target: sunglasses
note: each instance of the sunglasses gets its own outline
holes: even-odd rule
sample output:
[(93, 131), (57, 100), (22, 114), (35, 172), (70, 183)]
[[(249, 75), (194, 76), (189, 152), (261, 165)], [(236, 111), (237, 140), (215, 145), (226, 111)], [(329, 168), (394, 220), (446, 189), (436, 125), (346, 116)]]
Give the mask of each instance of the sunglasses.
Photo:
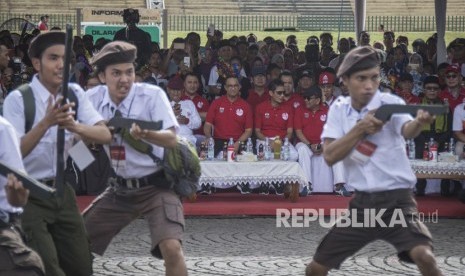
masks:
[(273, 92), (279, 96), (281, 96), (285, 95), (285, 91), (280, 91), (282, 90), (278, 91)]
[(446, 78), (450, 79), (455, 78), (459, 75), (455, 74), (448, 74), (450, 75), (446, 75)]
[(434, 87), (425, 87), (424, 90), (427, 91), (436, 91), (440, 90), (440, 87), (436, 86)]

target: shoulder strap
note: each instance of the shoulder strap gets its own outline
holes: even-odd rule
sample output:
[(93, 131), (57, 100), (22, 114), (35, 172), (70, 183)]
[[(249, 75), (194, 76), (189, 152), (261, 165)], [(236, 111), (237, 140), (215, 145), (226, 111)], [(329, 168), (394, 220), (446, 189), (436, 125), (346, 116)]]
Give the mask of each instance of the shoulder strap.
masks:
[[(35, 116), (35, 100), (33, 92), (31, 86), (28, 84), (23, 84), (17, 88), (23, 96), (24, 111), (25, 119), (25, 133), (29, 132), (32, 128), (34, 122)], [(78, 99), (76, 95), (72, 89), (69, 89), (70, 93), (68, 93), (69, 101), (75, 103), (75, 118), (77, 118), (79, 103)]]
[(141, 140), (136, 140), (131, 134), (130, 136), (129, 130), (123, 128), (120, 132), (122, 139), (128, 143), (132, 148), (141, 153), (148, 155), (156, 164), (160, 164), (162, 160), (156, 156), (152, 153), (153, 148), (152, 145)]
[(75, 114), (75, 120), (77, 120), (78, 116), (79, 102), (77, 97), (73, 89), (69, 88), (68, 94), (68, 98), (69, 102), (74, 102), (75, 104), (74, 108)]
[(22, 93), (24, 107), (25, 123), (25, 133), (29, 132), (31, 130), (35, 117), (35, 100), (32, 89), (29, 84), (23, 84), (16, 89), (20, 91), (21, 95)]

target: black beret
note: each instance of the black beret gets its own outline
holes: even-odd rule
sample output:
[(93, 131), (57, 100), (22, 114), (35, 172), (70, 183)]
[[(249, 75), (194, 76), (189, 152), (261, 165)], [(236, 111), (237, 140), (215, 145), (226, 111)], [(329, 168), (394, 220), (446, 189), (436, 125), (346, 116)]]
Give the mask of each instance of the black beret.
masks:
[(370, 69), (376, 67), (380, 65), (380, 60), (378, 54), (376, 50), (370, 46), (360, 46), (362, 47), (357, 47), (350, 51), (345, 56), (343, 61), (338, 70), (337, 74), (338, 78), (346, 75), (350, 75), (356, 72)]
[(40, 34), (34, 38), (31, 42), (29, 47), (28, 54), (30, 58), (40, 58), (43, 52), (48, 48), (55, 45), (65, 45), (66, 33), (59, 31), (51, 31), (45, 32)]
[(423, 81), (423, 86), (425, 86), (427, 84), (432, 83), (440, 85), (440, 82), (438, 77), (434, 75), (430, 75), (426, 77), (425, 77)]
[(122, 41), (114, 41), (105, 45), (91, 60), (91, 65), (99, 72), (103, 71), (108, 65), (124, 63), (132, 63), (135, 61), (137, 54), (137, 48), (133, 45), (129, 43)]
[(266, 70), (265, 66), (256, 66), (252, 68), (251, 72), (251, 76), (254, 77), (260, 75), (266, 76)]

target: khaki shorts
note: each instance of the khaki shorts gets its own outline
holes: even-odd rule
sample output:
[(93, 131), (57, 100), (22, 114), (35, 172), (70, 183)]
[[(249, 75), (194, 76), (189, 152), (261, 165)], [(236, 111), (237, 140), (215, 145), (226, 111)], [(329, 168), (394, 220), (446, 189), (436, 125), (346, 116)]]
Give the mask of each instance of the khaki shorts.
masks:
[(363, 210), (367, 209), (374, 210), (386, 209), (385, 215), (382, 216), (382, 220), (388, 225), (392, 218), (393, 210), (401, 210), (406, 222), (406, 226), (396, 224), (392, 227), (383, 227), (383, 225), (375, 224), (374, 227), (353, 227), (349, 226), (345, 227), (335, 225), (322, 240), (318, 247), (313, 259), (318, 263), (330, 268), (334, 268), (338, 269), (344, 260), (352, 255), (369, 243), (378, 240), (383, 240), (393, 245), (396, 249), (400, 260), (412, 263), (413, 262), (408, 254), (410, 250), (419, 245), (426, 245), (432, 247), (432, 238), (430, 232), (418, 217), (416, 203), (412, 195), (411, 189), (399, 189), (390, 191), (375, 193), (370, 193), (356, 192), (354, 197), (349, 204), (349, 210), (357, 210), (357, 222), (363, 222)]
[(44, 275), (44, 266), (38, 254), (30, 248), (26, 246), (22, 239), (21, 235), (18, 229), (14, 227), (3, 227), (3, 224), (0, 228), (0, 275)]
[(107, 188), (90, 206), (83, 214), (85, 223), (91, 244), (91, 251), (103, 256), (103, 254), (113, 238), (117, 234), (132, 221), (142, 216), (147, 220), (149, 226), (151, 237), (151, 252), (153, 256), (161, 259), (162, 255), (158, 246), (161, 241), (168, 239), (175, 239), (181, 241), (183, 236), (185, 223), (182, 204), (179, 197), (172, 190), (161, 189), (154, 186), (148, 186), (137, 189), (122, 189), (111, 187)]

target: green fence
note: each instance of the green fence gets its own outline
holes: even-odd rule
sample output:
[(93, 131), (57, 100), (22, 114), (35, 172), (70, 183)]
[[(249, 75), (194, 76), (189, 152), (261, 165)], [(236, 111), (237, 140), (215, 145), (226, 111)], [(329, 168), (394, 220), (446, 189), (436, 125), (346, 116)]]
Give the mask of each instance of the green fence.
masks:
[(297, 27), (297, 17), (290, 15), (212, 15), (168, 15), (168, 30), (173, 31), (206, 31), (208, 26), (211, 24), (215, 24), (215, 28), (224, 31), (237, 31), (260, 30), (278, 28)]
[[(286, 15), (168, 15), (168, 19), (166, 23), (169, 31), (190, 31), (205, 32), (208, 26), (213, 23), (217, 29), (224, 31), (259, 31), (267, 29), (281, 29), (296, 28), (301, 30), (318, 31), (337, 31), (340, 27), (342, 31), (354, 31), (354, 18), (351, 16), (323, 16), (301, 15), (291, 15)], [(436, 31), (435, 16), (367, 16), (366, 29), (369, 31), (377, 31), (380, 24), (382, 24), (386, 30), (393, 30), (397, 32), (415, 32)], [(64, 29), (66, 23), (72, 23), (76, 29), (77, 22), (76, 17), (76, 13), (65, 13), (61, 14), (49, 14), (49, 27), (57, 26)], [(9, 22), (1, 28), (18, 32), (20, 24), (15, 18), (24, 18), (24, 14), (14, 13), (6, 13), (0, 12), (0, 23)], [(465, 32), (465, 15), (463, 16), (447, 16), (446, 23), (446, 31)], [(39, 22), (40, 14), (32, 14), (32, 19), (33, 23)]]
[[(255, 15), (251, 16), (239, 15), (227, 15), (223, 16), (207, 15), (168, 15), (168, 30), (173, 31), (205, 31), (208, 25), (212, 23), (219, 29), (225, 31), (258, 31), (270, 28), (280, 29), (281, 28), (296, 28), (301, 30), (318, 31), (335, 31), (341, 29), (341, 31), (354, 31), (354, 18), (351, 16), (323, 16), (301, 15)], [(366, 29), (369, 31), (377, 31), (380, 24), (382, 24), (386, 30), (393, 30), (399, 32), (428, 32), (436, 30), (435, 16), (368, 16), (366, 22)], [(448, 16), (446, 20), (446, 31), (462, 32), (465, 31), (465, 16)]]

